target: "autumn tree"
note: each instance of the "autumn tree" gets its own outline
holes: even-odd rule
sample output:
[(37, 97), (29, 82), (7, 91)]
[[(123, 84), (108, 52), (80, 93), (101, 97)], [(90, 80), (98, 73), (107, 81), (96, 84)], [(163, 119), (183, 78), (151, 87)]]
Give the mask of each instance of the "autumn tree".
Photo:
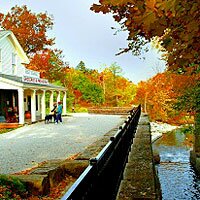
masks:
[(122, 106), (128, 106), (128, 107), (132, 106), (134, 97), (135, 97), (136, 91), (136, 85), (132, 82), (125, 78), (121, 76), (117, 78), (116, 87), (117, 106), (121, 107)]
[(158, 73), (158, 74), (151, 78), (148, 82), (146, 90), (147, 90), (146, 96), (147, 106), (147, 110), (151, 118), (158, 121), (168, 122), (169, 118), (174, 114), (173, 103), (175, 103), (175, 95), (173, 89), (173, 83), (171, 78), (173, 78), (167, 73)]
[(148, 88), (148, 81), (142, 81), (138, 83), (136, 90), (136, 94), (133, 102), (138, 105), (140, 104), (142, 108), (142, 111), (146, 113), (147, 113), (147, 97), (149, 96), (150, 90)]
[(146, 81), (141, 81), (138, 85), (136, 95), (134, 101), (135, 104), (141, 104), (144, 112), (148, 113), (152, 121), (159, 121), (166, 122), (172, 124), (181, 124), (193, 121), (190, 119), (191, 113), (182, 110), (178, 111), (175, 109), (175, 105), (181, 103), (177, 100), (182, 92), (186, 86), (187, 85), (183, 83), (188, 81), (185, 80), (189, 77), (184, 77), (177, 74), (172, 74), (168, 72), (159, 73), (153, 77)]
[(100, 80), (101, 80), (101, 84), (103, 88), (105, 100), (105, 103), (110, 106), (121, 106), (130, 105), (133, 98), (135, 94), (136, 88), (135, 90), (135, 85), (127, 79), (122, 76), (122, 68), (115, 63), (112, 63), (110, 66), (105, 68), (101, 73)]
[(32, 12), (26, 6), (18, 7), (20, 6), (16, 6), (11, 8), (11, 11), (6, 14), (0, 13), (0, 27), (6, 30), (10, 30), (14, 33), (25, 52), (29, 55), (38, 51), (39, 51), (43, 50), (49, 46), (52, 46), (54, 43), (54, 39), (50, 38), (50, 40), (47, 36), (47, 31), (53, 28), (53, 18), (47, 15), (49, 14), (45, 13), (42, 13), (36, 14)]
[(103, 91), (101, 87), (97, 84), (93, 82), (82, 72), (78, 70), (77, 71), (73, 76), (73, 80), (72, 84), (75, 92), (75, 96), (76, 94), (80, 94), (79, 96), (80, 100), (86, 101), (86, 102), (90, 104), (97, 105), (103, 103), (104, 99), (103, 98)]
[(104, 91), (105, 101), (108, 105), (113, 106), (117, 106), (117, 94), (116, 87), (117, 79), (119, 76), (119, 72), (120, 74), (121, 69), (120, 67), (115, 65), (115, 63), (114, 63), (110, 66), (105, 68), (102, 73), (102, 86)]
[(92, 8), (95, 12), (112, 13), (115, 20), (121, 24), (121, 29), (127, 31), (128, 31), (128, 38), (129, 43), (127, 48), (125, 48), (122, 52), (132, 51), (136, 56), (140, 52), (142, 47), (148, 42), (157, 37), (158, 41), (162, 48), (161, 49), (165, 51), (165, 58), (168, 64), (168, 70), (178, 73), (191, 75), (194, 76), (194, 84), (190, 85), (190, 89), (183, 92), (179, 99), (184, 101), (190, 99), (183, 109), (188, 108), (194, 112), (195, 120), (195, 156), (200, 157), (200, 109), (199, 98), (200, 94), (199, 92), (200, 82), (199, 71), (200, 57), (199, 53), (200, 33), (200, 26), (198, 25), (200, 20), (200, 0), (194, 0), (189, 1), (185, 0), (169, 0), (165, 1), (161, 0), (118, 0), (120, 1), (112, 0), (100, 0), (99, 4), (94, 4)]
[(67, 65), (66, 64), (63, 60), (62, 51), (60, 50), (54, 49), (56, 50), (45, 49), (47, 50), (40, 51), (33, 55), (30, 59), (30, 64), (27, 65), (27, 68), (33, 70), (40, 72), (40, 74), (41, 78), (45, 78), (52, 82), (60, 81), (64, 87), (65, 85), (66, 87), (65, 74), (67, 69)]

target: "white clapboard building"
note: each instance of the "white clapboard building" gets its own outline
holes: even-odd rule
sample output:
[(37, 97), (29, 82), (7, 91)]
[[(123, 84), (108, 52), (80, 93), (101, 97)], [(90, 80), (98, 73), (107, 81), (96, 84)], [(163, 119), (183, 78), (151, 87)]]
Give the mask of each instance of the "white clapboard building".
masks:
[[(63, 104), (63, 114), (66, 114), (66, 95), (67, 89), (63, 87), (56, 86), (49, 83), (47, 79), (40, 79), (40, 73), (32, 70), (27, 69), (24, 65), (29, 63), (29, 60), (18, 41), (14, 34), (10, 31), (0, 31), (0, 122), (3, 121), (9, 123), (16, 122), (14, 123), (24, 124), (26, 118), (25, 114), (30, 113), (30, 121), (34, 122), (40, 119), (44, 119), (46, 115), (46, 108), (52, 109), (55, 101), (61, 101)], [(45, 101), (47, 93), (50, 97), (48, 102)]]

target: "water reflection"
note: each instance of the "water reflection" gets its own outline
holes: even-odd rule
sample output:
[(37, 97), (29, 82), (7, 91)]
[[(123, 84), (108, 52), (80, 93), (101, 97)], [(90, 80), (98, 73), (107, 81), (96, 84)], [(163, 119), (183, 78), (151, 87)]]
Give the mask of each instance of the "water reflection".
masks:
[(164, 134), (162, 138), (155, 142), (153, 146), (153, 150), (159, 152), (161, 159), (161, 163), (157, 167), (160, 181), (162, 190), (162, 195), (164, 200), (195, 200), (200, 199), (200, 179), (196, 175), (193, 168), (190, 164), (189, 159), (190, 150), (192, 149), (192, 145), (193, 137), (191, 134), (184, 134), (179, 130), (177, 130), (172, 132)]

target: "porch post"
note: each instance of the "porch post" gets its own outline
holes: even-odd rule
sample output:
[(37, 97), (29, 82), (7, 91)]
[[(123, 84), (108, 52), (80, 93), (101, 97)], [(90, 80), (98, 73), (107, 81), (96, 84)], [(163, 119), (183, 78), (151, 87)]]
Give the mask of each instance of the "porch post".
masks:
[(58, 91), (57, 100), (57, 102), (60, 102), (60, 91)]
[(53, 99), (54, 91), (50, 91), (50, 105), (49, 103), (50, 107), (50, 112), (53, 108)]
[(45, 95), (46, 91), (44, 90), (43, 90), (41, 98), (41, 110), (42, 114), (41, 112), (42, 116), (42, 119), (45, 119), (46, 113), (46, 108), (45, 99)]
[(64, 91), (63, 100), (63, 114), (66, 115), (66, 108), (67, 110), (66, 103), (66, 91)]
[(38, 92), (38, 113), (41, 113), (41, 96)]
[(25, 115), (24, 110), (24, 90), (25, 89), (21, 88), (19, 89), (18, 90), (18, 103), (19, 117), (19, 124), (24, 124), (24, 113)]
[(36, 120), (36, 90), (33, 90), (31, 93), (31, 122), (35, 122)]

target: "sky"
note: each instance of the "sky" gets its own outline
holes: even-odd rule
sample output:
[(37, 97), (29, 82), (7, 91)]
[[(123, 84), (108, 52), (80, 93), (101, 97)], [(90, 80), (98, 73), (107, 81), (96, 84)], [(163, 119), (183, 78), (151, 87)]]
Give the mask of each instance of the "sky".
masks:
[[(18, 5), (18, 6), (27, 5), (28, 9), (35, 13), (46, 12), (54, 18), (54, 23), (53, 30), (48, 31), (49, 37), (55, 37), (55, 48), (63, 50), (64, 61), (69, 62), (69, 67), (76, 67), (80, 61), (84, 62), (87, 68), (102, 70), (105, 66), (108, 67), (115, 62), (123, 69), (122, 75), (131, 81), (137, 83), (142, 80), (147, 80), (158, 72), (162, 72), (165, 68), (165, 63), (160, 60), (160, 56), (156, 49), (150, 48), (150, 51), (139, 57), (134, 56), (130, 53), (128, 53), (117, 56), (115, 54), (119, 52), (119, 49), (127, 47), (127, 41), (126, 41), (128, 34), (125, 32), (119, 32), (116, 36), (114, 31), (111, 27), (119, 28), (119, 24), (115, 22), (111, 15), (98, 14), (91, 11), (90, 8), (93, 3), (98, 3), (98, 0), (49, 0), (45, 1), (37, 0), (0, 0), (0, 12), (7, 13), (13, 6)], [(145, 56), (145, 59), (141, 58)]]

